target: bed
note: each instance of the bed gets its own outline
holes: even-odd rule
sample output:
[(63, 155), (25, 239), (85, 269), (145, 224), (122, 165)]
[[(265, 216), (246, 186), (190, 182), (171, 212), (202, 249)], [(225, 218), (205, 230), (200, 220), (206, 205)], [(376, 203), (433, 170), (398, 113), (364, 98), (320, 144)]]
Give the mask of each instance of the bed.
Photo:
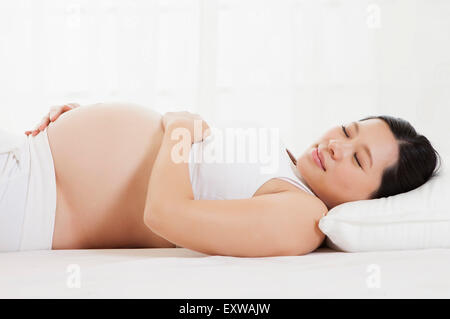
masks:
[(187, 298), (272, 298), (276, 299), (311, 298), (450, 298), (450, 249), (435, 249), (350, 253), (335, 251), (329, 248), (320, 248), (314, 252), (304, 256), (253, 258), (242, 258), (207, 255), (183, 248), (161, 249), (145, 249), (75, 250), (33, 251), (0, 253), (0, 298), (149, 298), (158, 299)]

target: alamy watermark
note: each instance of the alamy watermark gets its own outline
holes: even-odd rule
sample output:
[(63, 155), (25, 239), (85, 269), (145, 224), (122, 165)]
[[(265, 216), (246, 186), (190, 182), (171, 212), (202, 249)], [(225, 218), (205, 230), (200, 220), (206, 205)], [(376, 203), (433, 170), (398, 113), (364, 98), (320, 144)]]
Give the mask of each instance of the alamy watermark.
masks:
[(370, 274), (367, 276), (366, 281), (367, 286), (369, 289), (380, 288), (381, 286), (381, 267), (377, 264), (371, 264), (367, 266), (366, 271), (366, 272)]
[(81, 288), (81, 269), (80, 265), (76, 264), (69, 264), (66, 269), (66, 271), (68, 274), (66, 281), (66, 284), (68, 288)]
[[(173, 162), (178, 163), (182, 162), (186, 163), (191, 160), (196, 163), (243, 163), (260, 164), (260, 172), (263, 174), (268, 174), (276, 172), (279, 167), (280, 152), (284, 151), (281, 147), (280, 128), (255, 127), (251, 128), (220, 128), (214, 127), (210, 128), (210, 134), (201, 140), (202, 128), (202, 120), (196, 120), (194, 126), (194, 134), (196, 142), (191, 146), (192, 142), (190, 130), (182, 127), (174, 129), (171, 134), (170, 139), (179, 141), (173, 147), (171, 151), (171, 158)], [(192, 159), (190, 149), (194, 147), (194, 153)]]
[(379, 5), (375, 3), (372, 3), (367, 6), (366, 13), (367, 11), (366, 21), (367, 27), (370, 29), (377, 29), (381, 28), (381, 9)]

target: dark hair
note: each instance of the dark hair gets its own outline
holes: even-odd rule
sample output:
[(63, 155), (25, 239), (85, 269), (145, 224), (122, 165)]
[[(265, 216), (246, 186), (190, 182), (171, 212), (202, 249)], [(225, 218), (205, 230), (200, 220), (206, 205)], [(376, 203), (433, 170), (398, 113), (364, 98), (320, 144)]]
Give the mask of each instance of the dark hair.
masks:
[(440, 166), (441, 160), (439, 155), (425, 136), (418, 134), (412, 125), (407, 121), (400, 118), (384, 115), (379, 116), (370, 116), (359, 120), (361, 121), (372, 119), (379, 119), (384, 121), (389, 127), (398, 142), (399, 150), (399, 157), (396, 163), (390, 166), (384, 170), (380, 187), (376, 191), (371, 194), (370, 199), (392, 196), (401, 193), (407, 192), (421, 186), (437, 173), (437, 167), (438, 161)]

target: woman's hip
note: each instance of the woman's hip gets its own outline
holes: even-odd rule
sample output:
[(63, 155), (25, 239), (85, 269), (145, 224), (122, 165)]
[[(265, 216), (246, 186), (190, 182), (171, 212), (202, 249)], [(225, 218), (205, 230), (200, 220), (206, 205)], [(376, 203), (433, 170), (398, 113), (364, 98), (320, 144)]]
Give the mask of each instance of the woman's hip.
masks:
[(4, 169), (1, 173), (1, 180), (0, 189), (1, 193), (0, 202), (0, 251), (10, 251), (51, 249), (56, 205), (56, 184), (54, 167), (46, 130), (34, 137), (31, 136), (20, 138), (20, 143), (18, 143), (8, 151), (0, 154), (6, 160)]

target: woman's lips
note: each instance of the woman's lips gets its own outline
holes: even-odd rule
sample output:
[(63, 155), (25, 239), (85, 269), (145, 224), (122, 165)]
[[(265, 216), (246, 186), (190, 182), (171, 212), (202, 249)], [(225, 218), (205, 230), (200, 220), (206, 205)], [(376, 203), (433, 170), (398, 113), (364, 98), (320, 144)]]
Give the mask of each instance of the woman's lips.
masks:
[(317, 165), (319, 167), (323, 170), (325, 171), (324, 165), (323, 165), (319, 154), (318, 149), (317, 147), (313, 149), (311, 153), (312, 153), (312, 157), (314, 161)]

